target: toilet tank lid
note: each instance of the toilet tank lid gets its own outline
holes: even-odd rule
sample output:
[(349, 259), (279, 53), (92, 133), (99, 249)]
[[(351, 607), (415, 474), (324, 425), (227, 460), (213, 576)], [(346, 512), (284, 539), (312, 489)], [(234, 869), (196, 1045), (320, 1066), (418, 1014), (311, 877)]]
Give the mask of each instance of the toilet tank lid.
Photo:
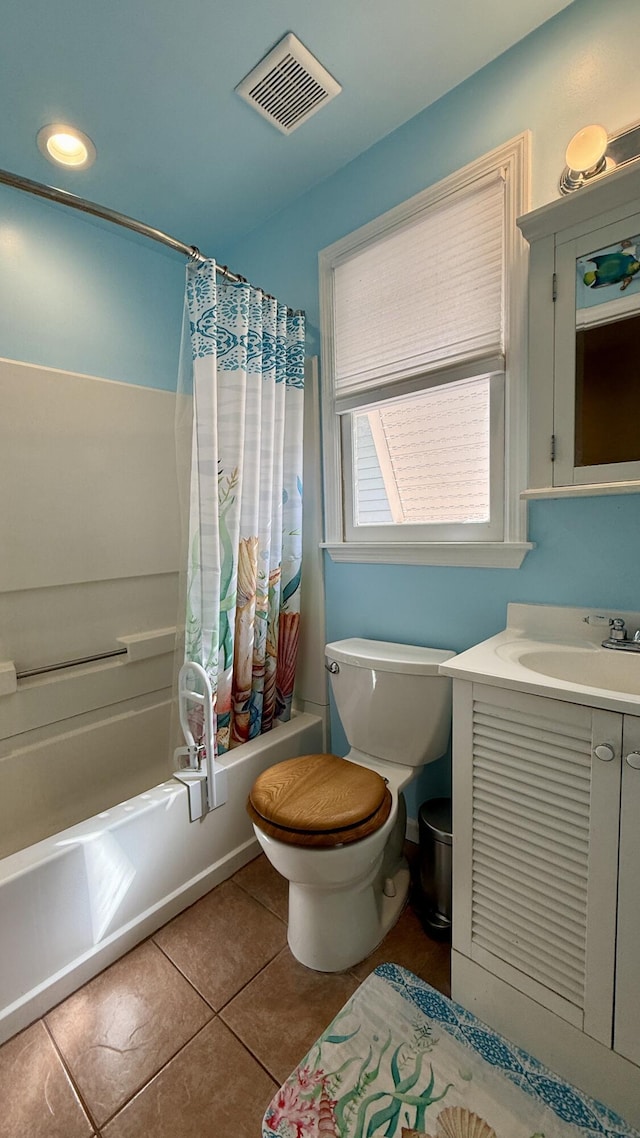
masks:
[(437, 675), (440, 664), (456, 655), (455, 651), (358, 638), (351, 638), (330, 643), (325, 646), (326, 659), (368, 669), (375, 668), (381, 671), (389, 671), (402, 674), (427, 675)]

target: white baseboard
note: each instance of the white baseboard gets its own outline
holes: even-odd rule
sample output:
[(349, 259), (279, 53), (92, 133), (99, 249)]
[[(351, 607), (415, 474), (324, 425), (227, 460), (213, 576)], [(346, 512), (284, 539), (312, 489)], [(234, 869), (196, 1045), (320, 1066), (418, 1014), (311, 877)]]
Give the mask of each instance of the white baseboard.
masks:
[(330, 725), (330, 709), (328, 704), (320, 704), (305, 700), (296, 701), (296, 707), (301, 711), (309, 714), (318, 716), (322, 721), (322, 746), (325, 753), (330, 752), (330, 738), (331, 734)]
[(405, 834), (406, 839), (416, 844), (419, 844), (419, 827), (418, 820), (414, 818), (407, 818)]

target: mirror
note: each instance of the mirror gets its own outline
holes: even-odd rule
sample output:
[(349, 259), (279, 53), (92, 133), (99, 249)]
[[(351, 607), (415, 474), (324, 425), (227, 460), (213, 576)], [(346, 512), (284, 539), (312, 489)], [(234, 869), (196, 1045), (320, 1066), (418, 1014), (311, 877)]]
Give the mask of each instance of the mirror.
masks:
[(580, 467), (640, 460), (640, 233), (576, 258), (576, 364), (575, 387), (575, 465)]

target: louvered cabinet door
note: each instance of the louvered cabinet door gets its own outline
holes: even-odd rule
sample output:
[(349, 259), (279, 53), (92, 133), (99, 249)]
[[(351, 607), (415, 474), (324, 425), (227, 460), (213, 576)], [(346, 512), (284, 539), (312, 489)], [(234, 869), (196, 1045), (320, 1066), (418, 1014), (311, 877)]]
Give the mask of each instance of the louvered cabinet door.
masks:
[(640, 717), (624, 716), (621, 829), (620, 840), (620, 865), (616, 985), (616, 1019), (614, 1039), (614, 1049), (631, 1061), (640, 1065), (640, 768), (636, 765), (640, 758)]
[[(460, 683), (459, 697), (454, 703), (454, 907), (454, 947), (497, 976), (611, 1047), (614, 962), (621, 730), (621, 715), (484, 685)], [(606, 762), (593, 756), (597, 744), (608, 744), (614, 757)]]

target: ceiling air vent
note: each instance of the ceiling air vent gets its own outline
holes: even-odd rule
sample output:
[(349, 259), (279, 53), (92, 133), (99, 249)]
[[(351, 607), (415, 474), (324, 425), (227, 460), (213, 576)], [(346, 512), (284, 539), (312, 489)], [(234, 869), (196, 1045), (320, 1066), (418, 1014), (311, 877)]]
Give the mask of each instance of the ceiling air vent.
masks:
[(252, 106), (282, 132), (289, 134), (341, 92), (342, 88), (318, 61), (293, 34), (289, 33), (278, 44), (243, 80), (236, 88), (237, 92)]

